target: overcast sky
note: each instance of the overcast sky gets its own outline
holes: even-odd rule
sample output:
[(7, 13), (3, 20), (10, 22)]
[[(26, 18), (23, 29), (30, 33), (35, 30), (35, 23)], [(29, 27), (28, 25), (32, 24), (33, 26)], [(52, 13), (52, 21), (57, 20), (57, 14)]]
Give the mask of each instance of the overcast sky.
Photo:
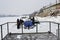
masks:
[(51, 2), (52, 4), (56, 2), (56, 0), (0, 0), (0, 14), (21, 14), (19, 15), (24, 14), (28, 14), (38, 10), (44, 6), (47, 5), (49, 5)]

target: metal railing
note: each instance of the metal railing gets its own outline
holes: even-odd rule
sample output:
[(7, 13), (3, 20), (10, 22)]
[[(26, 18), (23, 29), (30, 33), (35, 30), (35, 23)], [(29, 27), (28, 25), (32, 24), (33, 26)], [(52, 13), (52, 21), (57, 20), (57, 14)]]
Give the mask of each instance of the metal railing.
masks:
[[(40, 23), (49, 23), (49, 32), (52, 32), (52, 27), (51, 26), (52, 24), (51, 23), (57, 24), (58, 26), (57, 25), (58, 31), (58, 33), (57, 40), (59, 40), (59, 27), (60, 23), (58, 23), (50, 21), (40, 21)], [(11, 33), (8, 31), (10, 31), (9, 28), (9, 23), (17, 23), (15, 22), (8, 22), (0, 25), (1, 27), (1, 40), (3, 40), (3, 35), (4, 37), (3, 32), (3, 27), (2, 29), (3, 25), (7, 25), (7, 34)], [(38, 26), (36, 26), (36, 33), (38, 33)], [(21, 32), (22, 30), (22, 35), (24, 33), (23, 30), (23, 26)]]

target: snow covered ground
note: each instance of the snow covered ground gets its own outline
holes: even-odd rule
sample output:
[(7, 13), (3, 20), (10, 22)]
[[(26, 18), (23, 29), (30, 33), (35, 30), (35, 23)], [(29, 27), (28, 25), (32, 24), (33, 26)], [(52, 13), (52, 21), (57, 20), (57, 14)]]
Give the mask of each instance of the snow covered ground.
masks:
[[(35, 17), (36, 20), (43, 21), (53, 21), (59, 23), (60, 23), (60, 16), (55, 17), (51, 17), (47, 16), (49, 17), (42, 17), (44, 18), (40, 17)], [(16, 22), (16, 19), (21, 17), (3, 17), (1, 18), (0, 19), (0, 24), (2, 24), (8, 22)], [(39, 29), (37, 30), (40, 32), (47, 32), (49, 29), (49, 23), (40, 23), (38, 26)], [(9, 25), (10, 29), (10, 32), (16, 33), (19, 32), (17, 33), (21, 32), (21, 29), (18, 30), (16, 27), (16, 24), (11, 24)], [(52, 31), (56, 36), (57, 24), (53, 24), (52, 22)], [(24, 32), (35, 32), (36, 28), (35, 30), (36, 26), (35, 28), (29, 30), (25, 29), (24, 28)], [(7, 25), (4, 25), (3, 30), (4, 33), (2, 34), (5, 36), (7, 31), (6, 28), (8, 27), (4, 27)], [(0, 30), (0, 32), (1, 32), (1, 31)], [(1, 37), (1, 34), (0, 36)], [(1, 39), (2, 38), (0, 38), (0, 39)]]
[(51, 21), (55, 22), (60, 23), (60, 16), (55, 17), (51, 17), (50, 16), (46, 17), (38, 17), (36, 18), (40, 21)]

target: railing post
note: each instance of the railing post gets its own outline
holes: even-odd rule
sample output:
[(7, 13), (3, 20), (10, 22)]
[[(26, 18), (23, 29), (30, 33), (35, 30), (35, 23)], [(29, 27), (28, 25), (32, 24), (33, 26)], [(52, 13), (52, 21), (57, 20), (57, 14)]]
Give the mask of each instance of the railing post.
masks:
[(38, 25), (36, 25), (36, 33), (38, 33)]
[(7, 21), (7, 33), (9, 33), (9, 23)]
[(23, 24), (22, 26), (22, 35), (23, 33)]
[(59, 23), (58, 26), (58, 39), (56, 40), (59, 40)]
[(2, 24), (1, 27), (1, 40), (3, 40), (3, 35)]
[(51, 22), (49, 22), (49, 32), (51, 32)]

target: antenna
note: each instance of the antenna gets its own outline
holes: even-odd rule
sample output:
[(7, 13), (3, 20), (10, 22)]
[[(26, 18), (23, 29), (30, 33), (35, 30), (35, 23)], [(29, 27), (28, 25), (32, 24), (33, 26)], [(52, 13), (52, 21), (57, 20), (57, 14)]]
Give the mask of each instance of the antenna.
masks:
[(60, 2), (60, 0), (59, 0), (59, 4)]
[(57, 0), (56, 1), (56, 10), (57, 8)]

